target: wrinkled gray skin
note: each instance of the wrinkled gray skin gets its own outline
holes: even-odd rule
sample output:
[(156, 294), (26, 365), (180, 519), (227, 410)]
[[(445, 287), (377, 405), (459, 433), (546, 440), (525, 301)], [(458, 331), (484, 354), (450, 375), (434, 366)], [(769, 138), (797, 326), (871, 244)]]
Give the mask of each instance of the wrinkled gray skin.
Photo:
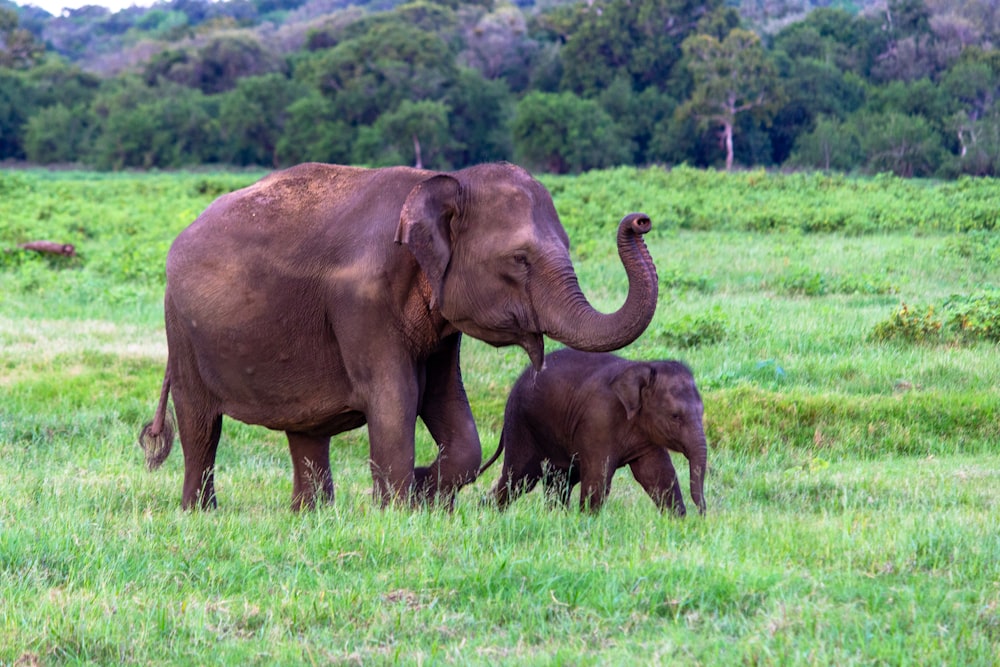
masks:
[[(482, 448), (459, 371), (459, 345), (463, 332), (497, 346), (523, 346), (535, 367), (543, 365), (543, 335), (584, 350), (619, 349), (639, 336), (652, 318), (657, 298), (657, 274), (641, 237), (651, 224), (644, 214), (627, 215), (618, 227), (618, 250), (630, 282), (625, 304), (612, 315), (596, 312), (582, 295), (568, 253), (569, 242), (547, 190), (524, 170), (511, 164), (482, 165), (447, 174), (407, 168), (368, 169), (308, 163), (268, 176), (256, 184), (218, 198), (176, 239), (168, 255), (165, 306), (168, 359), (159, 407), (139, 438), (152, 469), (169, 455), (173, 426), (168, 418), (167, 397), (172, 394), (184, 459), (183, 507), (215, 507), (214, 466), (223, 416), (286, 432), (294, 470), (292, 507), (297, 509), (334, 496), (328, 444), (332, 435), (367, 424), (375, 499), (381, 504), (433, 499), (450, 505), (457, 490), (476, 478)], [(439, 457), (428, 467), (415, 467), (414, 432), (419, 416), (439, 446)]]
[(707, 455), (706, 439), (703, 428), (703, 404), (689, 368), (677, 361), (633, 362), (609, 353), (598, 354), (566, 349), (548, 355), (543, 370), (527, 369), (517, 381), (508, 399), (499, 448), (479, 472), (483, 472), (505, 451), (503, 467), (492, 493), (501, 509), (542, 481), (547, 494), (568, 506), (573, 487), (580, 483), (580, 508), (597, 512), (605, 500), (616, 470), (626, 465), (657, 506), (681, 516), (687, 513), (668, 450), (683, 453), (689, 460), (691, 497), (702, 514), (706, 508), (703, 489)]

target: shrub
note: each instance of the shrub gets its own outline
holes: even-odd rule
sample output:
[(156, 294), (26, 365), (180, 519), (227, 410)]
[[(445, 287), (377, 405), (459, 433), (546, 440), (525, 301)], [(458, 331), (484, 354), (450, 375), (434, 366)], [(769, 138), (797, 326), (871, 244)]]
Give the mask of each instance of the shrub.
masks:
[(830, 291), (828, 282), (821, 273), (805, 269), (798, 269), (777, 278), (773, 286), (776, 291), (795, 295), (814, 296), (821, 296), (826, 294)]
[(970, 296), (954, 295), (945, 302), (944, 308), (948, 314), (947, 325), (954, 331), (956, 336), (964, 340), (974, 340), (983, 339), (995, 342), (1000, 342), (1000, 289), (991, 288)]
[(898, 291), (897, 287), (882, 277), (866, 274), (855, 276), (826, 276), (819, 272), (804, 268), (798, 268), (778, 277), (771, 286), (776, 292), (794, 295), (811, 296), (822, 296), (832, 294), (848, 294), (879, 295), (894, 294)]
[(727, 319), (721, 308), (716, 307), (706, 313), (690, 314), (655, 327), (652, 335), (660, 342), (667, 347), (687, 348), (718, 343), (726, 337)]
[(675, 268), (666, 268), (658, 271), (659, 287), (661, 291), (671, 290), (682, 291), (686, 291), (691, 290), (706, 294), (714, 291), (714, 288), (710, 280), (704, 276), (695, 276), (684, 272)]
[(904, 303), (886, 320), (877, 324), (870, 335), (872, 339), (878, 341), (901, 340), (920, 343), (935, 342), (969, 343), (983, 340), (1000, 343), (1000, 289), (990, 287), (971, 295), (953, 295), (940, 307), (942, 318), (935, 317), (935, 307), (930, 305), (921, 316), (919, 309), (912, 309)]
[(919, 309), (911, 309), (906, 303), (902, 303), (900, 307), (886, 320), (877, 324), (872, 331), (871, 338), (876, 341), (884, 341), (899, 340), (922, 343), (939, 341), (941, 337), (942, 322), (934, 317), (934, 306), (929, 306), (924, 313), (920, 314)]
[(947, 237), (943, 246), (944, 252), (968, 260), (986, 264), (1000, 262), (1000, 236), (991, 231), (982, 229), (970, 231), (964, 234)]

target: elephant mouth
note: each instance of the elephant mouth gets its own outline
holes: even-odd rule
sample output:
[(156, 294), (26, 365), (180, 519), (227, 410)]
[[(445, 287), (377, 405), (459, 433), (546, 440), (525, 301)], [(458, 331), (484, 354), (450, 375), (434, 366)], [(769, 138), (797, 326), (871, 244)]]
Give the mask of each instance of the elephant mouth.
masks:
[(532, 333), (524, 336), (520, 342), (521, 347), (526, 351), (533, 367), (536, 372), (541, 371), (544, 364), (544, 338), (542, 334), (538, 333)]
[(524, 349), (528, 355), (532, 365), (536, 371), (541, 371), (544, 361), (544, 335), (536, 321), (529, 326), (523, 326), (521, 322), (522, 318), (512, 315), (500, 322), (494, 322), (484, 325), (471, 319), (463, 320), (451, 320), (452, 325), (462, 332), (496, 347), (501, 347), (511, 345), (517, 345)]

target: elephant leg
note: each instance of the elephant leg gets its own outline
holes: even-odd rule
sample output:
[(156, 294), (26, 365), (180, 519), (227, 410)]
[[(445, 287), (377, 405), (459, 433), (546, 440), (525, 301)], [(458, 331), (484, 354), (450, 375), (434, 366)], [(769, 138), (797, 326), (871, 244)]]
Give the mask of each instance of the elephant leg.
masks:
[(203, 509), (215, 508), (217, 503), (214, 485), (214, 467), (219, 440), (221, 435), (222, 417), (221, 413), (209, 411), (185, 399), (184, 392), (174, 391), (174, 402), (178, 432), (182, 447), (185, 468), (182, 495), (182, 505), (185, 510), (199, 507)]
[(366, 414), (370, 445), (370, 465), (373, 478), (375, 503), (384, 508), (393, 503), (404, 505), (412, 504), (413, 499), (415, 448), (415, 427), (417, 415), (417, 385), (414, 381), (404, 387), (388, 382), (381, 383), (386, 390), (377, 394), (370, 404)]
[(310, 436), (300, 433), (286, 432), (293, 465), (293, 479), (292, 510), (297, 511), (304, 508), (314, 508), (319, 495), (323, 501), (332, 502), (335, 497), (329, 458), (329, 437)]
[(425, 383), (419, 414), (439, 448), (439, 454), (429, 467), (415, 468), (415, 491), (421, 500), (436, 501), (449, 508), (453, 506), (455, 494), (463, 486), (475, 480), (482, 460), (482, 448), (470, 405), (462, 382), (459, 364), (460, 335), (455, 335), (441, 350), (430, 357), (426, 363)]
[(543, 477), (543, 469), (541, 459), (534, 457), (526, 458), (518, 461), (509, 450), (505, 455), (503, 468), (494, 488), (493, 493), (497, 506), (502, 510), (523, 494), (530, 492)]
[[(368, 302), (360, 301), (349, 305), (369, 314), (369, 319), (352, 325), (345, 316), (345, 326), (337, 332), (340, 349), (354, 352), (344, 357), (345, 371), (351, 383), (351, 408), (364, 414), (369, 438), (369, 462), (373, 479), (373, 500), (382, 509), (392, 504), (411, 506), (414, 477), (415, 429), (423, 381), (422, 366), (412, 358), (412, 353), (400, 340), (396, 327), (384, 322)], [(345, 303), (330, 304), (331, 312), (344, 311)]]
[(686, 509), (678, 482), (676, 472), (669, 454), (666, 450), (656, 449), (630, 463), (630, 467), (634, 477), (661, 510), (668, 510), (676, 516), (682, 516), (686, 515)]
[(377, 504), (384, 508), (393, 503), (407, 504), (411, 502), (412, 491), (414, 484), (414, 453), (415, 421), (408, 424), (400, 423), (396, 420), (369, 419), (370, 463), (374, 485), (374, 497)]
[(596, 514), (602, 506), (610, 490), (613, 476), (616, 469), (608, 460), (604, 459), (599, 461), (581, 462), (580, 481), (581, 485), (580, 500), (580, 511), (588, 511)]

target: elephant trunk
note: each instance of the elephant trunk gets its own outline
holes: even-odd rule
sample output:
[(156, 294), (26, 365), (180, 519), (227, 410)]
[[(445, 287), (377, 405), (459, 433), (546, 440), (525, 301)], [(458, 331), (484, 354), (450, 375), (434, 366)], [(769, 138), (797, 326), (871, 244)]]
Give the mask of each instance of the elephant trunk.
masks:
[(707, 469), (707, 443), (703, 435), (696, 451), (689, 452), (690, 492), (692, 501), (697, 507), (700, 514), (705, 514), (706, 510), (706, 503), (704, 495), (704, 480)]
[(655, 267), (642, 237), (652, 227), (649, 217), (641, 213), (632, 213), (623, 218), (619, 226), (617, 236), (618, 251), (629, 281), (629, 288), (625, 302), (619, 310), (609, 314), (601, 313), (593, 308), (582, 293), (576, 275), (569, 266), (563, 268), (561, 277), (548, 284), (556, 285), (554, 292), (545, 296), (547, 308), (538, 307), (539, 320), (545, 334), (568, 346), (582, 351), (603, 352), (615, 350), (626, 346), (643, 333), (654, 315), (658, 294), (658, 279)]

